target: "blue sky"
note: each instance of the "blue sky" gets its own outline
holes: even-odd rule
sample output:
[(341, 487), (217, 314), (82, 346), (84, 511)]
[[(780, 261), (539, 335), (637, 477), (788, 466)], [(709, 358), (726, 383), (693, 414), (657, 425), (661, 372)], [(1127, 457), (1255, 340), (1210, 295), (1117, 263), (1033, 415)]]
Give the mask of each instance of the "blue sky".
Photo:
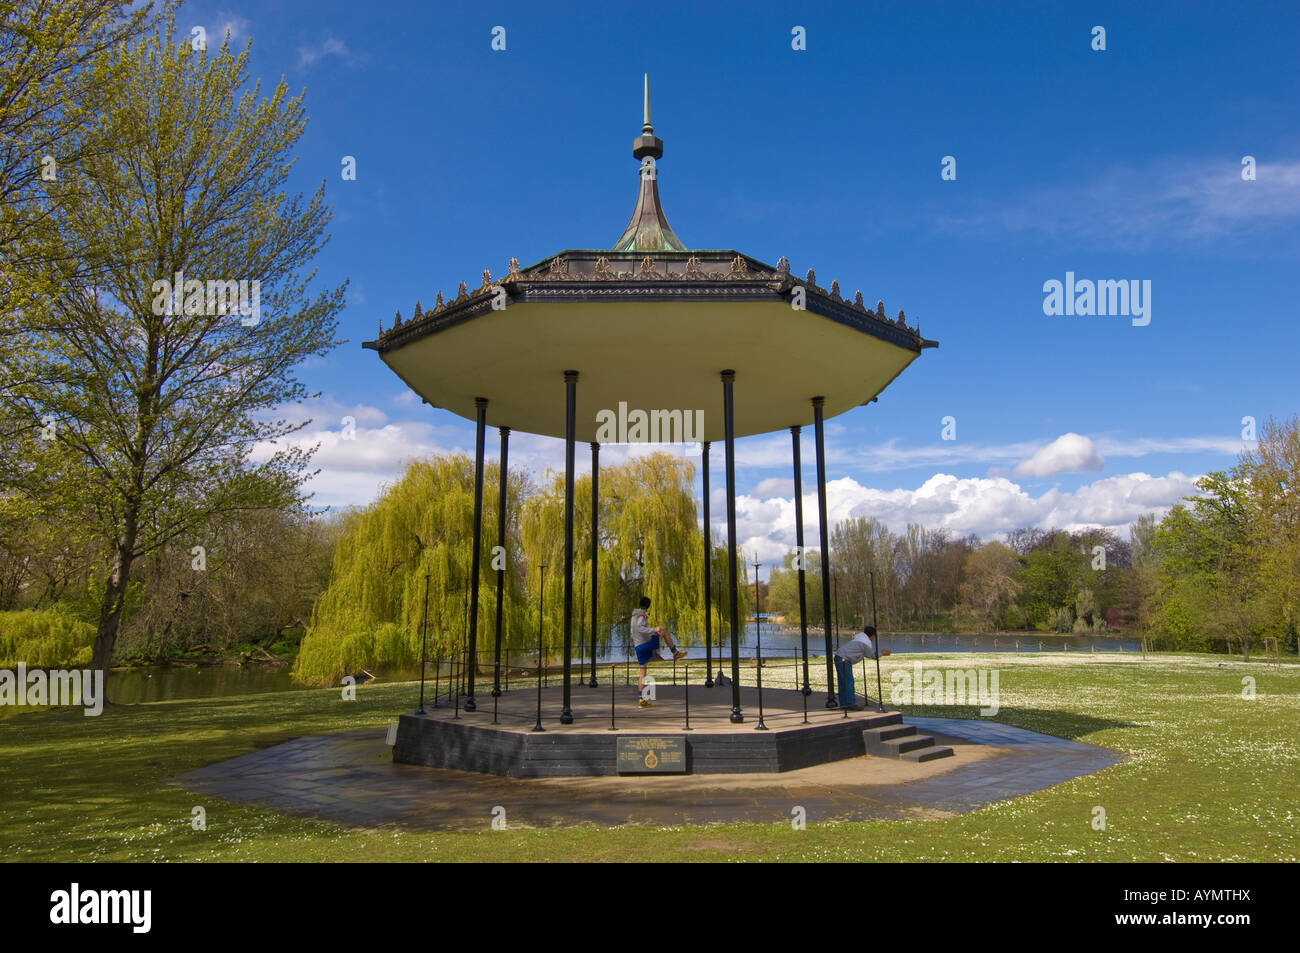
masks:
[[(410, 456), (473, 448), (472, 424), (420, 405), (362, 342), (393, 317), (517, 258), (526, 265), (566, 248), (608, 248), (622, 232), (635, 200), (642, 72), (650, 72), (655, 128), (666, 144), (658, 183), (671, 226), (689, 248), (733, 248), (770, 263), (785, 254), (794, 269), (903, 310), (941, 348), (927, 351), (872, 405), (834, 419), (827, 428), (832, 521), (853, 514), (993, 535), (1019, 525), (1124, 527), (1143, 512), (1167, 510), (1202, 472), (1230, 467), (1244, 446), (1242, 419), (1296, 414), (1296, 279), (1300, 272), (1300, 72), (1293, 67), (1300, 12), (1295, 4), (618, 4), (222, 3), (186, 5), (178, 22), (253, 43), (252, 71), (267, 90), (283, 76), (293, 91), (305, 88), (310, 119), (293, 180), (306, 193), (323, 179), (335, 216), (319, 266), (321, 283), (352, 282), (340, 331), (350, 341), (303, 373), (321, 398), (292, 412), (312, 417), (303, 439), (320, 444), (316, 502), (366, 504)], [(794, 542), (788, 433), (738, 443), (742, 543), (768, 560)], [(1151, 281), (1151, 323), (1136, 328), (1126, 316), (1045, 316), (1043, 283), (1078, 277)], [(510, 462), (537, 470), (563, 465), (561, 442), (517, 435)], [(357, 158), (357, 181), (340, 179), (342, 156)], [(811, 431), (805, 438), (806, 490), (814, 477)], [(491, 50), (493, 26), (506, 27), (506, 51)], [(940, 179), (942, 157), (956, 158), (956, 180)], [(1257, 180), (1242, 180), (1242, 157), (1255, 157)], [(341, 439), (343, 416), (357, 418), (356, 439)], [(793, 27), (806, 28), (806, 51), (791, 49)], [(944, 416), (956, 418), (956, 440), (941, 440)], [(1092, 50), (1095, 25), (1106, 28), (1106, 50)]]

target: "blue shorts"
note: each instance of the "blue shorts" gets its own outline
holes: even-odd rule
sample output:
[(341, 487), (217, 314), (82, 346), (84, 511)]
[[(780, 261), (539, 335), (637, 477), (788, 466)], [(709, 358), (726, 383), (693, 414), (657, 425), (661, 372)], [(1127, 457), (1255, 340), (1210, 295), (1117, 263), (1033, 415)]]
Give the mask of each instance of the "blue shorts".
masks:
[(658, 634), (654, 634), (649, 640), (636, 646), (635, 651), (637, 659), (639, 665), (646, 665), (650, 661), (652, 656), (657, 656), (660, 645), (660, 639)]

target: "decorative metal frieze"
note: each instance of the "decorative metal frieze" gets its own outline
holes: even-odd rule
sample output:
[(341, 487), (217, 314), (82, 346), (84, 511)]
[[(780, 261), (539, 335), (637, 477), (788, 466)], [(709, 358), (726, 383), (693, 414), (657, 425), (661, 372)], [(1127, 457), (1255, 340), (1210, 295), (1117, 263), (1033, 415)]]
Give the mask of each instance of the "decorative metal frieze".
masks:
[(696, 280), (713, 278), (715, 276), (704, 270), (699, 259), (692, 255), (687, 261), (682, 276), (683, 278)]
[[(883, 301), (878, 301), (874, 311), (866, 307), (860, 290), (851, 302), (842, 297), (838, 281), (832, 281), (829, 291), (817, 286), (815, 272), (809, 268), (806, 281), (791, 278), (789, 260), (782, 255), (775, 269), (733, 251), (706, 251), (645, 255), (626, 252), (566, 251), (525, 269), (512, 257), (502, 284), (511, 284), (511, 303), (547, 300), (621, 300), (636, 301), (686, 299), (790, 301), (793, 288), (804, 288), (804, 309), (913, 350), (934, 345), (920, 337), (919, 329), (908, 328), (901, 311), (897, 322), (885, 318)], [(475, 314), (486, 313), (494, 286), (489, 269), (484, 269), (481, 286), (471, 294), (461, 281), (456, 298), (447, 304), (439, 291), (432, 311), (424, 311), (417, 301), (414, 319), (403, 322), (399, 314), (392, 329), (382, 331), (374, 346), (389, 349), (460, 323)]]

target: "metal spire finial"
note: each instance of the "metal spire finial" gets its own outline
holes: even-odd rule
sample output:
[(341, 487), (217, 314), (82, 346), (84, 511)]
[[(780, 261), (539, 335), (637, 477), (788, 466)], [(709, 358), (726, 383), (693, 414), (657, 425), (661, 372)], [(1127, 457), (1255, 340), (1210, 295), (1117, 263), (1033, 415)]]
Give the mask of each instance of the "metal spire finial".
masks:
[(648, 72), (644, 76), (644, 119), (642, 132), (647, 135), (653, 133), (653, 128), (651, 121), (650, 98), (648, 80)]
[(647, 157), (654, 159), (662, 158), (663, 150), (663, 143), (661, 139), (653, 134), (653, 127), (651, 121), (648, 72), (644, 76), (644, 120), (641, 135), (634, 140), (633, 156), (641, 160)]
[(642, 161), (639, 172), (640, 184), (637, 202), (630, 223), (612, 250), (617, 251), (651, 252), (656, 251), (685, 251), (685, 246), (671, 230), (661, 207), (658, 190), (656, 160), (663, 156), (663, 141), (653, 134), (650, 106), (648, 72), (644, 76), (644, 121), (641, 135), (634, 140), (633, 156)]

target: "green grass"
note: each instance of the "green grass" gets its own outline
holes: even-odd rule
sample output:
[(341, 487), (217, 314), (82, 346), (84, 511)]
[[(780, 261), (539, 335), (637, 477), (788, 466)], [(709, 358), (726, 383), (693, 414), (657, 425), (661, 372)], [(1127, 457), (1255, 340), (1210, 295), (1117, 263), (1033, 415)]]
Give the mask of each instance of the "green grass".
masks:
[[(95, 719), (74, 710), (11, 710), (0, 721), (0, 848), (6, 860), (78, 861), (615, 860), (873, 860), (1296, 861), (1300, 854), (1295, 786), (1300, 770), (1295, 742), (1300, 704), (1300, 665), (1230, 662), (1214, 656), (1155, 657), (1143, 664), (1133, 656), (959, 655), (921, 657), (927, 664), (1000, 668), (1001, 709), (997, 721), (1124, 751), (1130, 759), (1105, 771), (961, 816), (943, 820), (816, 824), (797, 832), (787, 823), (693, 827), (489, 831), (474, 833), (412, 833), (387, 829), (353, 830), (205, 797), (207, 831), (192, 831), (189, 812), (199, 799), (164, 782), (175, 774), (298, 736), (385, 724), (415, 703), (412, 685), (363, 685), (355, 702), (342, 702), (336, 689), (111, 707)], [(974, 708), (905, 708), (912, 714), (975, 717)], [(1257, 698), (1242, 699), (1242, 677), (1256, 678)], [(1091, 827), (1096, 805), (1106, 809), (1107, 830)], [(888, 671), (917, 657), (887, 659), (885, 689), (889, 695)], [(777, 683), (780, 670), (765, 668), (765, 685)]]

